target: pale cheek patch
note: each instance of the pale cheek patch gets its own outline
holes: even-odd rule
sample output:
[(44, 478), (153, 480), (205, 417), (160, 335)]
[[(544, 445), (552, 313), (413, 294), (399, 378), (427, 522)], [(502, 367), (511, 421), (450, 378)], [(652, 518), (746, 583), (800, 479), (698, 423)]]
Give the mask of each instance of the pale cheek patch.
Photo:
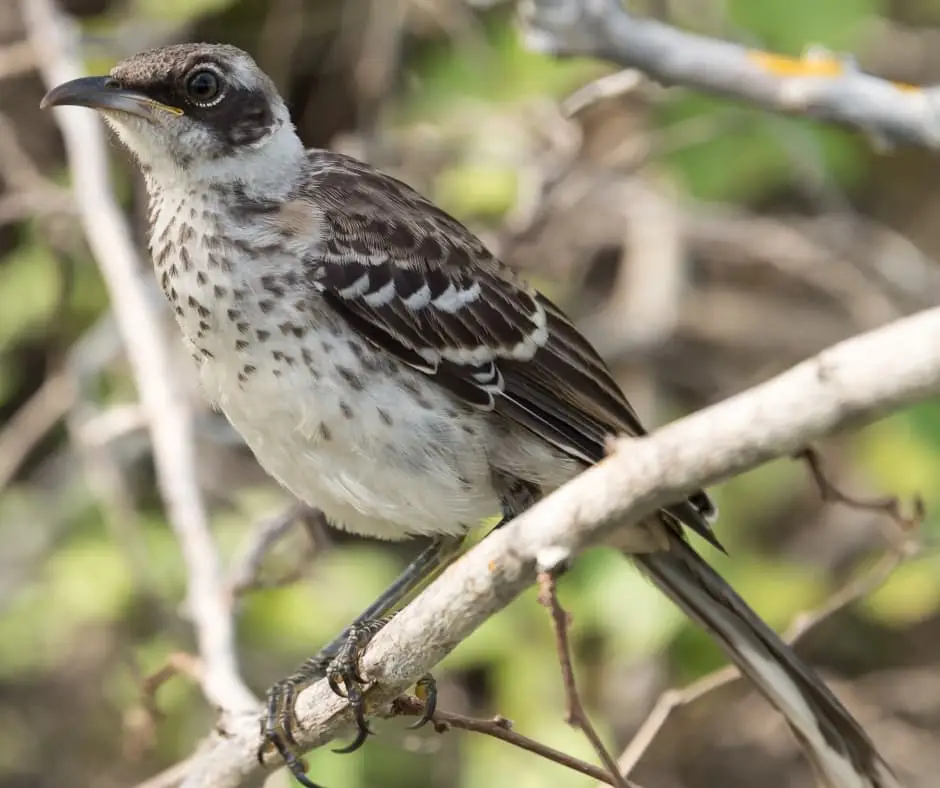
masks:
[(145, 127), (145, 122), (121, 113), (101, 112), (102, 117), (128, 151), (143, 165), (152, 166), (160, 154), (160, 148), (156, 146), (151, 134)]

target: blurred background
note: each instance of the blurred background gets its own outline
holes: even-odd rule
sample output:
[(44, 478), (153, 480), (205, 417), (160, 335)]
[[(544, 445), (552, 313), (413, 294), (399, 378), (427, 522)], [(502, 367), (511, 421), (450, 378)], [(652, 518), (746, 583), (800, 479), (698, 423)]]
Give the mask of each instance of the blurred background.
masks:
[[(526, 51), (514, 21), (514, 3), (495, 0), (65, 0), (61, 5), (80, 19), (88, 71), (98, 74), (137, 49), (172, 41), (223, 40), (248, 49), (286, 95), (305, 143), (352, 152), (405, 179), (460, 218), (566, 308), (611, 364), (647, 424), (661, 424), (753, 385), (834, 342), (940, 301), (940, 194), (936, 156), (922, 150), (888, 150), (859, 134), (767, 114), (621, 74), (606, 97), (588, 85), (614, 71), (589, 60), (555, 61)], [(181, 607), (185, 583), (182, 561), (156, 491), (148, 435), (101, 277), (83, 238), (55, 119), (37, 108), (44, 91), (15, 1), (0, 2), (0, 787), (134, 786), (188, 755), (216, 718), (196, 686), (180, 677), (160, 687), (154, 715), (142, 704), (141, 683), (174, 653), (195, 650)], [(328, 531), (315, 515), (292, 517), (292, 502), (264, 476), (222, 418), (204, 406), (170, 317), (155, 293), (197, 423), (200, 479), (238, 601), (238, 631), (245, 678), (258, 694), (334, 635), (390, 581), (419, 546), (378, 544)], [(884, 586), (819, 624), (799, 645), (910, 780), (910, 788), (935, 787), (940, 769), (940, 561), (929, 552), (895, 570)], [(723, 514), (717, 530), (732, 557), (705, 553), (768, 621), (781, 630), (884, 555), (899, 534), (884, 514), (824, 502), (803, 463), (781, 459), (715, 490)], [(604, 736), (619, 753), (664, 690), (693, 681), (725, 663), (710, 641), (615, 555), (592, 550), (562, 582), (583, 693)], [(871, 73), (916, 84), (940, 82), (940, 1), (917, 0), (632, 0), (629, 10), (709, 34), (797, 56), (811, 43), (852, 54)], [(589, 745), (563, 722), (563, 697), (549, 619), (530, 591), (484, 626), (437, 668), (442, 707), (468, 715), (507, 715), (521, 732), (593, 762)], [(738, 682), (677, 710), (631, 775), (646, 788), (794, 788), (811, 782), (792, 737), (763, 701)], [(312, 775), (330, 788), (587, 787), (592, 780), (477, 734), (406, 732), (402, 721), (376, 721), (379, 735), (353, 756), (311, 753)], [(925, 538), (938, 533), (940, 408), (931, 402), (820, 445), (829, 478), (857, 495), (923, 495), (928, 507)], [(140, 179), (114, 143), (114, 186), (142, 243), (145, 200)], [(244, 551), (266, 518), (284, 516), (285, 532), (254, 579), (241, 572)], [(283, 770), (269, 784), (289, 785)]]

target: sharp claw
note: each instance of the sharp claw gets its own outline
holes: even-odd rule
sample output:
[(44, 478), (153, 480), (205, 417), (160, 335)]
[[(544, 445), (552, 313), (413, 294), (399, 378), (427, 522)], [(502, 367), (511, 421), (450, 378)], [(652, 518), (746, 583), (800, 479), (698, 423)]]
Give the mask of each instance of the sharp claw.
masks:
[(423, 690), (425, 704), (423, 712), (420, 718), (414, 723), (408, 726), (409, 729), (416, 729), (421, 727), (432, 720), (435, 713), (438, 695), (436, 682), (432, 675), (426, 675), (417, 682), (416, 689), (418, 695), (421, 696)]
[[(363, 697), (360, 685), (366, 684), (359, 671), (358, 658), (369, 631), (360, 629), (351, 629), (348, 633), (346, 643), (342, 651), (336, 656), (326, 672), (328, 683), (331, 689), (336, 695), (346, 698), (353, 713), (358, 730), (355, 739), (347, 746), (333, 750), (334, 752), (344, 754), (353, 752), (361, 747), (373, 732), (365, 718)], [(340, 682), (343, 686), (340, 690)]]
[(356, 738), (347, 746), (340, 748), (333, 749), (332, 752), (339, 754), (349, 754), (359, 749), (364, 744), (371, 732), (367, 725), (362, 725), (357, 732)]
[(365, 737), (373, 733), (364, 716), (364, 703), (362, 694), (357, 683), (353, 682), (351, 672), (344, 676), (344, 683), (346, 687), (348, 701), (353, 713), (362, 741), (357, 740), (358, 744), (353, 749), (357, 748), (365, 741)]
[(345, 689), (341, 691), (336, 675), (331, 673), (327, 678), (329, 686), (333, 693), (341, 697), (348, 697), (347, 692)]
[(311, 781), (306, 775), (306, 768), (304, 763), (285, 747), (285, 751), (280, 752), (287, 766), (293, 776), (299, 783), (307, 788), (323, 788), (323, 787)]
[(306, 775), (306, 768), (304, 762), (293, 753), (283, 740), (281, 736), (276, 733), (269, 733), (266, 741), (273, 743), (288, 769), (297, 781), (306, 788), (323, 788), (323, 787), (311, 781)]
[(293, 731), (296, 720), (293, 707), (296, 694), (296, 686), (288, 680), (273, 686), (268, 694), (266, 712), (261, 722), (261, 731), (262, 741), (256, 754), (260, 764), (265, 765), (264, 756), (269, 745), (273, 745), (288, 768), (297, 781), (306, 788), (322, 788), (305, 776), (306, 768), (303, 761), (295, 755), (291, 748), (298, 746)]
[[(312, 681), (325, 676), (333, 693), (348, 700), (358, 728), (355, 739), (347, 746), (333, 750), (337, 753), (350, 753), (359, 749), (373, 732), (365, 718), (361, 685), (366, 683), (360, 674), (358, 662), (359, 654), (373, 632), (368, 626), (351, 628), (347, 633), (344, 646), (331, 659), (326, 655), (311, 659), (297, 675), (277, 684), (269, 691), (266, 712), (262, 720), (261, 730), (262, 742), (257, 752), (258, 761), (264, 764), (264, 755), (269, 746), (273, 745), (296, 780), (306, 788), (322, 788), (305, 777), (305, 763), (292, 752), (298, 745), (293, 733), (297, 722), (293, 707), (298, 690)], [(304, 681), (299, 688), (295, 682), (299, 679)]]
[(425, 708), (420, 718), (414, 723), (408, 726), (409, 729), (417, 729), (422, 727), (433, 719), (436, 708), (436, 692), (433, 696), (428, 698), (425, 703)]
[(361, 710), (356, 710), (355, 717), (358, 730), (367, 737), (375, 733), (364, 716)]
[(279, 702), (279, 714), (277, 719), (284, 738), (289, 745), (293, 747), (298, 746), (293, 731), (297, 721), (294, 709), (294, 705), (296, 697), (296, 690), (294, 685), (288, 683), (281, 687)]
[(292, 769), (292, 774), (299, 783), (306, 788), (324, 788), (322, 785), (316, 784), (309, 780), (303, 772), (294, 772)]

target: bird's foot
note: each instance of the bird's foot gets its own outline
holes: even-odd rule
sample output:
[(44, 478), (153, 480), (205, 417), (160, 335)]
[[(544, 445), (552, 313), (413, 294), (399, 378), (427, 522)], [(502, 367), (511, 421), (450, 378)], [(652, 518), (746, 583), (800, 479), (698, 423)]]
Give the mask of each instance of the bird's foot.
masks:
[[(326, 676), (332, 690), (337, 694), (347, 698), (354, 715), (357, 727), (357, 736), (349, 745), (333, 751), (344, 754), (353, 752), (360, 748), (373, 732), (365, 718), (365, 703), (363, 693), (365, 682), (359, 672), (359, 660), (365, 647), (388, 619), (385, 619), (351, 627), (339, 652), (326, 668)], [(419, 719), (409, 728), (418, 728), (430, 721), (435, 712), (437, 700), (437, 683), (431, 674), (425, 674), (416, 684), (416, 694), (425, 704), (425, 710)]]
[(277, 751), (296, 780), (307, 788), (322, 788), (306, 777), (306, 764), (295, 752), (298, 746), (294, 733), (298, 723), (294, 706), (298, 693), (321, 677), (323, 673), (316, 675), (313, 670), (304, 670), (313, 666), (307, 662), (304, 667), (294, 675), (276, 683), (268, 690), (266, 700), (266, 710), (261, 720), (261, 743), (257, 753), (258, 761), (264, 765), (264, 754), (271, 746)]
[[(307, 687), (325, 677), (334, 693), (346, 698), (353, 712), (357, 727), (357, 735), (351, 744), (334, 751), (338, 753), (350, 753), (360, 748), (372, 732), (365, 718), (364, 680), (360, 674), (359, 661), (365, 647), (390, 618), (381, 618), (352, 625), (340, 638), (317, 655), (306, 661), (296, 673), (272, 686), (267, 692), (266, 709), (261, 721), (261, 744), (258, 751), (258, 759), (263, 763), (263, 755), (273, 747), (279, 754), (297, 781), (308, 788), (321, 788), (307, 778), (305, 764), (296, 751), (299, 746), (294, 734), (298, 727), (295, 705), (297, 696)], [(427, 673), (416, 684), (416, 695), (426, 703), (424, 713), (410, 728), (417, 728), (431, 720), (436, 709), (437, 689), (434, 677)]]
[(339, 753), (350, 753), (360, 748), (372, 731), (365, 718), (365, 703), (363, 695), (363, 688), (366, 683), (359, 673), (359, 661), (363, 651), (374, 636), (386, 623), (388, 619), (379, 619), (374, 621), (355, 624), (350, 627), (340, 648), (336, 655), (326, 666), (326, 677), (333, 692), (347, 699), (354, 716), (357, 728), (356, 738), (347, 746), (333, 751)]
[(415, 687), (417, 697), (424, 702), (424, 709), (421, 715), (417, 721), (408, 727), (412, 729), (420, 728), (433, 719), (436, 709), (438, 695), (436, 681), (432, 675), (428, 673), (418, 680)]

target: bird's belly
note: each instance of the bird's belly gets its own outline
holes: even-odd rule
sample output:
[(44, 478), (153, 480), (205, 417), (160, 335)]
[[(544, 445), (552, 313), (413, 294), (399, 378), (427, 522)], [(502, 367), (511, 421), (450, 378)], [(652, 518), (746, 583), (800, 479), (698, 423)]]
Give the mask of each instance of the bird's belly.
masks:
[[(274, 361), (270, 346), (250, 360), (254, 371), (244, 380), (236, 367), (208, 358), (201, 367), (204, 386), (249, 446), (264, 469), (301, 500), (322, 510), (337, 527), (376, 538), (399, 539), (413, 534), (460, 533), (500, 510), (484, 448), (485, 426), (480, 415), (464, 411), (457, 413), (445, 395), (406, 368), (396, 368), (394, 376), (358, 370), (351, 386), (349, 373), (356, 360), (335, 352), (331, 358), (315, 357), (313, 366)], [(411, 382), (411, 388), (402, 388), (402, 382)]]

